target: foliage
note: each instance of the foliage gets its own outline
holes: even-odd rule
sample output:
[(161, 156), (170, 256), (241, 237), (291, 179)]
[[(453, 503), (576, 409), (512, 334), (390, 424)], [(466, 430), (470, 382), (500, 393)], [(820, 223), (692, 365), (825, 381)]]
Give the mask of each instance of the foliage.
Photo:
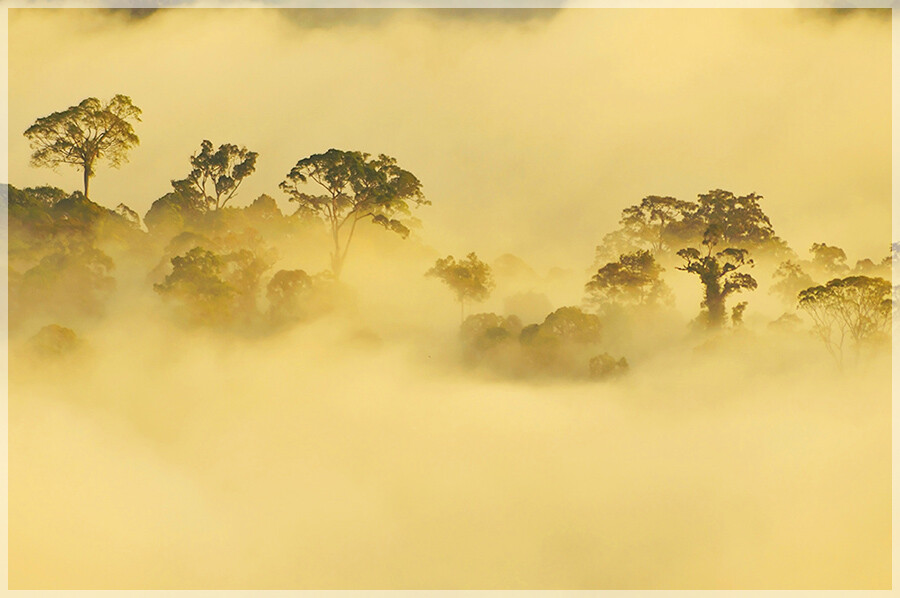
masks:
[(814, 280), (806, 273), (800, 265), (791, 260), (786, 260), (780, 264), (773, 275), (774, 284), (770, 287), (770, 292), (776, 294), (786, 303), (792, 305), (796, 303), (798, 292), (815, 284)]
[(790, 253), (784, 241), (776, 236), (771, 223), (759, 204), (762, 197), (754, 193), (739, 197), (730, 191), (716, 189), (699, 195), (696, 202), (682, 201), (672, 197), (646, 196), (640, 203), (623, 209), (619, 228), (606, 235), (596, 250), (595, 267), (614, 260), (618, 255), (647, 249), (658, 259), (676, 248), (699, 243), (703, 238), (715, 235), (719, 244), (755, 252), (769, 252), (776, 256), (784, 256)]
[(705, 254), (695, 248), (686, 248), (678, 251), (677, 255), (684, 259), (684, 265), (676, 269), (696, 274), (704, 288), (704, 298), (701, 304), (701, 320), (708, 327), (715, 328), (723, 326), (725, 322), (725, 302), (730, 295), (745, 289), (752, 290), (757, 287), (757, 282), (752, 276), (739, 270), (744, 267), (753, 265), (753, 260), (747, 257), (748, 250), (730, 247), (713, 254), (714, 239), (707, 238), (704, 242), (708, 248)]
[(10, 324), (16, 326), (30, 316), (47, 315), (59, 318), (97, 317), (103, 314), (105, 303), (115, 287), (115, 282), (111, 274), (115, 267), (112, 259), (102, 251), (88, 244), (81, 244), (68, 247), (62, 247), (45, 256), (35, 265), (19, 276), (10, 277), (9, 295), (10, 313), (16, 316), (10, 319)]
[(721, 243), (725, 245), (749, 250), (758, 249), (772, 243), (779, 243), (769, 219), (760, 206), (759, 201), (762, 197), (754, 193), (743, 196), (736, 196), (730, 191), (716, 189), (699, 196), (696, 215), (705, 225), (707, 230), (714, 228), (720, 236)]
[(823, 243), (813, 243), (809, 251), (813, 256), (812, 265), (827, 275), (839, 275), (847, 272), (849, 268), (846, 263), (847, 257), (845, 253), (841, 248), (834, 246), (829, 246)]
[(460, 303), (461, 319), (464, 313), (465, 302), (481, 302), (488, 298), (495, 285), (490, 266), (479, 260), (474, 252), (468, 254), (466, 259), (457, 261), (453, 256), (438, 259), (433, 267), (426, 272), (425, 276), (432, 276), (439, 279), (452, 289)]
[(313, 280), (304, 270), (279, 270), (270, 280), (267, 285), (267, 297), (269, 304), (269, 318), (276, 323), (283, 323), (302, 319), (305, 315), (304, 304), (313, 291)]
[[(395, 217), (399, 215), (410, 215), (410, 207), (430, 204), (422, 194), (420, 181), (411, 173), (398, 167), (395, 159), (382, 154), (375, 158), (363, 152), (331, 149), (322, 154), (315, 154), (299, 160), (279, 186), (289, 196), (289, 200), (298, 204), (298, 211), (304, 211), (322, 218), (329, 226), (332, 237), (332, 272), (339, 278), (357, 223), (361, 220), (368, 219), (405, 238), (410, 232), (407, 226)], [(325, 191), (325, 195), (311, 195), (304, 192), (300, 186), (312, 182)]]
[(831, 279), (827, 284), (808, 288), (799, 293), (799, 307), (810, 316), (816, 333), (839, 364), (843, 363), (845, 342), (849, 340), (857, 359), (863, 346), (884, 338), (890, 327), (892, 311), (892, 284), (885, 279), (861, 276)]
[(163, 296), (173, 298), (182, 305), (190, 322), (205, 324), (221, 324), (231, 319), (235, 289), (222, 278), (222, 259), (211, 251), (195, 247), (182, 256), (177, 256), (171, 259), (172, 270), (163, 283), (155, 284), (154, 289)]
[(649, 196), (642, 199), (641, 203), (624, 209), (620, 223), (627, 236), (639, 241), (639, 245), (648, 247), (655, 254), (688, 243), (702, 233), (703, 225), (697, 216), (697, 205), (690, 202), (681, 201), (671, 197)]
[(576, 307), (563, 307), (546, 316), (542, 323), (523, 327), (520, 319), (516, 316), (503, 317), (492, 313), (475, 314), (465, 319), (460, 328), (460, 336), (465, 352), (466, 359), (471, 363), (483, 362), (492, 368), (507, 375), (531, 377), (542, 376), (585, 377), (589, 375), (589, 362), (601, 339), (601, 324), (598, 316), (586, 313)]
[(171, 181), (176, 193), (187, 195), (185, 187), (196, 193), (192, 196), (200, 198), (203, 209), (219, 210), (226, 205), (236, 193), (244, 179), (254, 172), (258, 153), (233, 144), (223, 144), (214, 150), (213, 145), (209, 140), (203, 140), (199, 151), (192, 155), (190, 159), (192, 170), (186, 178), (179, 181)]
[(43, 327), (27, 341), (28, 349), (36, 356), (40, 358), (60, 358), (75, 352), (82, 345), (82, 341), (72, 329), (55, 324), (51, 324)]
[(651, 252), (646, 250), (640, 250), (632, 253), (620, 255), (618, 261), (608, 263), (600, 269), (585, 286), (589, 303), (599, 306), (609, 303), (615, 303), (637, 305), (653, 305), (669, 299), (671, 292), (659, 276), (663, 269), (658, 265)]
[(604, 353), (592, 357), (589, 362), (589, 375), (592, 379), (599, 380), (604, 380), (618, 377), (626, 373), (629, 367), (627, 360), (623, 357), (617, 360), (608, 353)]
[(83, 173), (83, 195), (88, 198), (89, 180), (94, 174), (94, 163), (105, 158), (114, 168), (127, 160), (127, 151), (140, 142), (130, 121), (140, 121), (141, 110), (132, 104), (130, 97), (118, 94), (105, 104), (92, 97), (86, 99), (77, 105), (39, 119), (23, 133), (29, 140), (34, 151), (31, 157), (32, 165), (40, 167), (44, 166), (55, 168), (62, 163), (79, 167)]

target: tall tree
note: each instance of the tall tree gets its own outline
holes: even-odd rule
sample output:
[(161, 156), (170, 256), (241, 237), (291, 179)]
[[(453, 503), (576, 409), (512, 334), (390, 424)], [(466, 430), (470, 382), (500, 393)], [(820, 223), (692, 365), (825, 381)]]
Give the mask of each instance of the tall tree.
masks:
[(716, 244), (715, 238), (708, 234), (703, 243), (707, 248), (705, 255), (698, 248), (686, 248), (678, 251), (677, 255), (684, 259), (684, 265), (676, 269), (696, 274), (704, 288), (704, 298), (701, 304), (707, 325), (712, 328), (722, 327), (726, 320), (725, 302), (730, 295), (743, 289), (752, 290), (757, 287), (757, 282), (751, 275), (737, 271), (744, 267), (753, 265), (753, 260), (748, 258), (748, 250), (730, 247), (713, 254), (713, 249)]
[(200, 151), (191, 156), (190, 161), (193, 168), (186, 179), (171, 182), (177, 193), (182, 185), (189, 187), (203, 198), (207, 208), (217, 210), (225, 206), (236, 193), (243, 180), (254, 172), (258, 153), (233, 144), (223, 144), (215, 151), (210, 140), (202, 140)]
[(623, 210), (620, 223), (632, 238), (648, 245), (652, 253), (658, 253), (680, 243), (689, 242), (703, 232), (702, 222), (696, 216), (697, 204), (678, 200), (672, 197), (649, 196), (642, 199), (641, 203)]
[[(328, 224), (332, 237), (332, 272), (339, 278), (358, 222), (366, 219), (406, 238), (410, 231), (395, 215), (410, 215), (410, 207), (430, 204), (422, 194), (420, 181), (411, 173), (397, 166), (396, 160), (383, 154), (374, 159), (362, 152), (331, 149), (322, 154), (315, 154), (298, 161), (280, 185), (291, 201), (298, 203), (300, 209), (319, 216)], [(325, 191), (324, 195), (308, 195), (300, 186), (312, 182)]]
[(89, 180), (95, 173), (94, 168), (96, 161), (106, 159), (114, 168), (127, 161), (127, 151), (140, 142), (130, 121), (140, 121), (141, 110), (132, 104), (132, 100), (127, 96), (118, 94), (105, 104), (96, 98), (87, 98), (77, 105), (39, 119), (23, 133), (30, 140), (33, 151), (31, 162), (33, 166), (55, 168), (61, 164), (69, 164), (80, 168), (83, 173), (83, 192), (85, 197), (89, 197)]
[(460, 319), (464, 321), (464, 308), (467, 301), (481, 302), (488, 298), (495, 285), (490, 267), (485, 263), (479, 260), (474, 252), (467, 255), (465, 260), (455, 260), (452, 255), (436, 261), (434, 266), (426, 272), (426, 276), (433, 276), (438, 278), (453, 290), (460, 304)]

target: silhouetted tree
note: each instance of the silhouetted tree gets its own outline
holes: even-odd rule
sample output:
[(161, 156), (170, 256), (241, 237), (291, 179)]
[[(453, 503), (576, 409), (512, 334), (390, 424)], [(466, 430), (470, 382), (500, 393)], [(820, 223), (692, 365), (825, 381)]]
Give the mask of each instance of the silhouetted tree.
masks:
[(649, 196), (642, 199), (641, 203), (623, 210), (620, 223), (631, 238), (649, 246), (651, 252), (656, 253), (678, 246), (690, 241), (702, 232), (703, 224), (697, 216), (697, 204), (678, 200), (672, 197)]
[(629, 367), (627, 360), (623, 357), (617, 360), (607, 352), (593, 357), (589, 360), (589, 374), (592, 379), (599, 380), (609, 379), (620, 376), (626, 373)]
[(669, 289), (660, 278), (660, 274), (663, 270), (658, 264), (650, 251), (640, 250), (633, 253), (620, 255), (618, 261), (608, 263), (600, 269), (585, 286), (589, 302), (599, 306), (608, 303), (617, 303), (637, 305), (652, 305), (667, 299), (670, 293)]
[(173, 181), (172, 185), (178, 193), (180, 184), (185, 184), (195, 191), (203, 200), (208, 209), (217, 210), (225, 206), (236, 193), (244, 179), (254, 172), (258, 154), (243, 147), (232, 144), (223, 144), (215, 151), (210, 140), (202, 140), (200, 151), (192, 155), (190, 159), (192, 169), (189, 175), (181, 181)]
[(171, 261), (173, 269), (163, 283), (153, 285), (155, 291), (166, 297), (170, 297), (178, 301), (186, 310), (189, 319), (196, 323), (215, 324), (228, 321), (232, 314), (232, 305), (235, 291), (221, 276), (223, 264), (221, 258), (209, 250), (195, 247), (182, 256), (175, 256)]
[(475, 253), (469, 253), (465, 260), (455, 260), (452, 255), (436, 261), (434, 266), (426, 272), (426, 276), (433, 276), (439, 279), (451, 288), (455, 293), (460, 304), (460, 310), (461, 322), (464, 318), (464, 306), (467, 301), (481, 302), (487, 299), (494, 287), (494, 283), (490, 267), (478, 259)]
[(843, 349), (846, 340), (851, 340), (857, 359), (862, 345), (884, 336), (890, 326), (892, 309), (892, 284), (885, 279), (862, 276), (852, 276), (840, 279), (836, 278), (825, 284), (802, 290), (799, 295), (799, 307), (809, 314), (813, 322), (815, 331), (839, 364), (843, 364)]
[(790, 260), (786, 260), (780, 264), (772, 276), (776, 283), (771, 286), (770, 292), (778, 295), (787, 303), (791, 305), (795, 305), (797, 298), (797, 294), (802, 290), (812, 286), (816, 283), (809, 275), (805, 273), (800, 265)]
[[(410, 231), (395, 215), (410, 214), (410, 205), (417, 206), (429, 204), (422, 194), (420, 181), (411, 173), (398, 167), (395, 159), (382, 154), (375, 158), (362, 152), (331, 149), (322, 154), (315, 154), (298, 161), (279, 186), (301, 210), (318, 215), (328, 224), (332, 237), (332, 270), (336, 278), (340, 276), (357, 223), (366, 219), (406, 238)], [(310, 180), (326, 191), (325, 195), (310, 195), (300, 190)]]
[(21, 275), (10, 279), (9, 297), (10, 323), (16, 323), (33, 314), (47, 314), (59, 317), (102, 316), (105, 302), (115, 287), (115, 281), (111, 274), (114, 269), (114, 262), (106, 253), (82, 241), (69, 247), (63, 247), (45, 256), (36, 264)]
[(606, 235), (596, 250), (595, 266), (598, 267), (622, 254), (644, 249), (652, 251), (657, 260), (665, 253), (675, 248), (700, 242), (709, 228), (716, 228), (722, 245), (754, 251), (765, 251), (784, 256), (791, 253), (784, 241), (775, 235), (771, 223), (759, 204), (762, 197), (752, 193), (744, 196), (736, 196), (730, 191), (716, 189), (700, 195), (697, 202), (684, 202), (671, 197), (649, 196), (644, 198), (641, 203), (624, 209), (620, 222), (620, 228)]
[(777, 247), (783, 246), (783, 242), (775, 236), (770, 220), (759, 205), (759, 201), (762, 197), (753, 193), (743, 196), (736, 196), (730, 191), (716, 189), (704, 194), (699, 195), (696, 216), (702, 220), (706, 228), (715, 227), (718, 231), (723, 245), (750, 250), (755, 250), (774, 243)]
[(813, 257), (813, 266), (819, 269), (824, 273), (828, 275), (838, 275), (847, 272), (849, 268), (846, 263), (847, 256), (841, 248), (834, 246), (829, 246), (823, 243), (814, 243), (809, 250)]
[(278, 270), (267, 285), (267, 298), (269, 302), (269, 316), (275, 324), (301, 319), (304, 315), (303, 302), (312, 291), (313, 285), (313, 280), (304, 270)]
[(595, 350), (601, 339), (602, 323), (597, 315), (583, 312), (579, 307), (567, 306), (558, 309), (547, 316), (542, 323), (529, 325), (521, 330), (519, 338), (527, 368), (535, 373), (542, 372), (571, 375), (576, 374), (583, 376), (588, 372), (589, 357)]
[(83, 173), (83, 195), (89, 198), (89, 179), (95, 174), (94, 167), (97, 160), (107, 159), (112, 167), (117, 167), (127, 160), (127, 151), (140, 142), (130, 121), (140, 121), (141, 110), (132, 104), (130, 97), (118, 94), (104, 105), (96, 98), (87, 98), (77, 105), (39, 119), (23, 133), (30, 140), (33, 151), (31, 162), (33, 166), (55, 168), (61, 164), (69, 164), (80, 168)]
[(704, 288), (704, 298), (701, 303), (707, 326), (712, 327), (721, 327), (725, 322), (725, 302), (729, 295), (744, 289), (752, 290), (757, 287), (757, 282), (751, 275), (737, 271), (741, 268), (753, 265), (753, 260), (747, 257), (748, 250), (729, 247), (716, 253), (712, 253), (715, 242), (714, 234), (708, 234), (704, 242), (707, 248), (705, 256), (698, 248), (686, 248), (678, 251), (677, 255), (684, 259), (685, 265), (676, 269), (696, 274)]

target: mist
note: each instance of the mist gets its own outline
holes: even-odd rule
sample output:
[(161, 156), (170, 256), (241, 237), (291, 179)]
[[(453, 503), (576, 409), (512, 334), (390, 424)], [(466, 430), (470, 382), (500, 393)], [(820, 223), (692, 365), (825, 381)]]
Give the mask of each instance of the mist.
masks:
[[(814, 311), (798, 306), (798, 291), (836, 279), (891, 281), (890, 231), (890, 19), (862, 14), (829, 18), (793, 10), (594, 10), (561, 8), (540, 15), (406, 10), (309, 16), (307, 11), (175, 9), (140, 16), (97, 10), (11, 10), (9, 20), (9, 587), (13, 589), (457, 589), (882, 589), (891, 587), (891, 322), (837, 348), (822, 342)], [(298, 160), (332, 148), (387, 155), (417, 178), (430, 205), (415, 206), (392, 227), (361, 222), (341, 264), (335, 262), (327, 221), (305, 212), (278, 187)], [(141, 108), (140, 141), (119, 170), (99, 165), (86, 198), (77, 168), (34, 168), (24, 130), (39, 118), (89, 97), (107, 98), (125, 93)], [(203, 139), (249, 147), (260, 156), (227, 209), (205, 207), (165, 221), (144, 216), (188, 174)], [(678, 249), (699, 248), (755, 280), (722, 297), (726, 318), (717, 322), (710, 292)], [(623, 210), (657, 194), (682, 199), (680, 229), (635, 232), (622, 224)], [(735, 192), (713, 206), (759, 207), (767, 218), (740, 216), (757, 238), (715, 229), (702, 195), (720, 188)], [(179, 261), (196, 248), (227, 293), (216, 295), (190, 277), (178, 279)], [(483, 259), (483, 277), (427, 274), (445, 257)], [(628, 256), (649, 260), (637, 283), (602, 278)], [(303, 270), (302, 287), (273, 287), (278, 274)], [(804, 276), (778, 274), (788, 261)]]

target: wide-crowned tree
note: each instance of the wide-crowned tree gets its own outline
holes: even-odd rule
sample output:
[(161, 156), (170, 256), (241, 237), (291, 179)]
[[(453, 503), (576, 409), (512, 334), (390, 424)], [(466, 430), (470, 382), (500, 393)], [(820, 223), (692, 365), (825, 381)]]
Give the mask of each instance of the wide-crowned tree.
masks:
[[(331, 260), (333, 274), (339, 279), (358, 221), (367, 220), (405, 237), (411, 232), (396, 216), (409, 215), (411, 207), (430, 204), (423, 196), (421, 182), (410, 172), (400, 168), (394, 158), (382, 154), (375, 158), (364, 152), (331, 149), (324, 153), (311, 155), (298, 161), (279, 186), (299, 208), (323, 219), (330, 229), (333, 244)], [(326, 192), (321, 195), (308, 194), (304, 191), (310, 182)]]
[(131, 121), (140, 121), (141, 110), (132, 104), (132, 100), (127, 96), (118, 94), (105, 104), (93, 97), (88, 98), (76, 105), (40, 118), (24, 132), (34, 151), (30, 159), (33, 166), (55, 168), (61, 164), (69, 164), (81, 169), (83, 174), (83, 195), (89, 198), (89, 180), (95, 173), (94, 166), (100, 160), (107, 160), (112, 167), (117, 167), (127, 160), (127, 151), (140, 142), (135, 133)]
[(890, 282), (882, 278), (860, 276), (833, 279), (826, 284), (808, 288), (798, 294), (799, 307), (809, 315), (813, 322), (815, 331), (839, 365), (843, 363), (843, 353), (845, 341), (850, 340), (857, 358), (863, 345), (880, 338), (885, 338), (890, 327), (892, 312), (892, 288)]
[(640, 250), (635, 252), (621, 255), (617, 261), (608, 263), (602, 267), (598, 271), (585, 286), (587, 302), (599, 307), (611, 303), (638, 305), (652, 305), (669, 298), (670, 292), (666, 284), (661, 280), (660, 275), (663, 269), (658, 265), (651, 252), (646, 250)]
[(696, 216), (697, 204), (678, 200), (672, 197), (649, 196), (642, 199), (641, 203), (623, 210), (620, 224), (631, 238), (640, 242), (641, 246), (647, 246), (651, 252), (657, 253), (688, 243), (702, 233), (704, 223)]
[(606, 235), (597, 250), (595, 265), (599, 267), (606, 262), (615, 260), (616, 256), (642, 249), (651, 251), (658, 260), (675, 248), (700, 243), (707, 229), (715, 226), (724, 246), (745, 249), (755, 252), (768, 252), (783, 259), (789, 257), (791, 253), (784, 241), (775, 235), (771, 223), (759, 204), (762, 197), (753, 193), (739, 197), (727, 190), (715, 189), (699, 196), (696, 202), (681, 201), (671, 197), (647, 196), (639, 204), (624, 208), (620, 222), (620, 228)]
[(714, 226), (708, 231), (703, 242), (706, 248), (705, 252), (696, 248), (683, 248), (676, 253), (684, 260), (684, 265), (676, 269), (696, 274), (704, 288), (704, 298), (701, 304), (702, 310), (701, 316), (709, 328), (717, 328), (723, 326), (726, 321), (726, 299), (732, 294), (746, 289), (751, 291), (757, 287), (757, 282), (751, 275), (738, 270), (753, 266), (753, 260), (748, 257), (748, 250), (739, 248), (729, 247), (713, 254), (714, 248), (720, 238)]

